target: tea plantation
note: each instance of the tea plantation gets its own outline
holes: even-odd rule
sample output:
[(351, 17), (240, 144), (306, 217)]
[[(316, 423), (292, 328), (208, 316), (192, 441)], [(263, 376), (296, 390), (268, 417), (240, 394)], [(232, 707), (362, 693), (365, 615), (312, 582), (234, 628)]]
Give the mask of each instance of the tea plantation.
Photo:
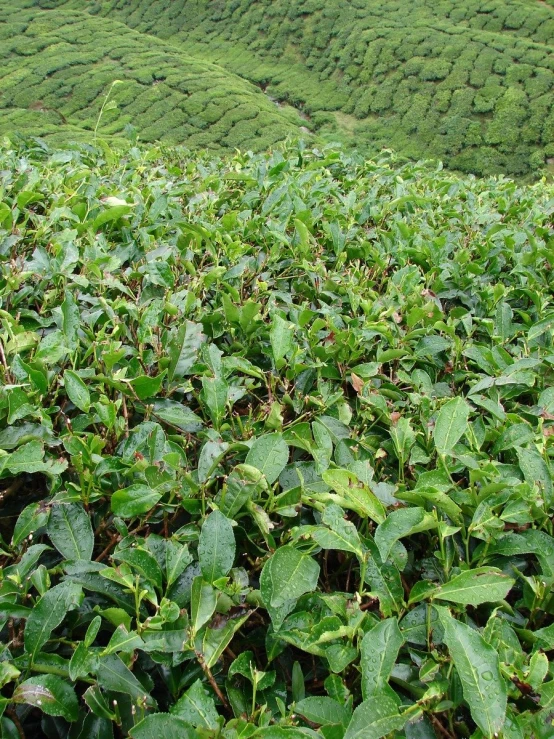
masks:
[[(74, 139), (89, 140), (97, 126), (100, 110), (110, 92), (98, 130), (103, 136), (122, 137), (128, 124), (137, 128), (143, 141), (184, 142), (199, 148), (249, 148), (263, 150), (292, 134), (298, 135), (304, 122), (294, 111), (279, 108), (250, 83), (211, 63), (199, 60), (164, 42), (138, 33), (116, 21), (92, 17), (76, 10), (37, 11), (35, 7), (22, 8), (12, 3), (0, 8), (0, 52), (3, 64), (0, 73), (0, 133), (20, 133), (50, 137), (60, 143)], [(122, 82), (112, 88), (114, 81)]]
[(40, 140), (30, 145), (5, 143), (0, 150), (0, 643), (0, 725), (2, 737), (296, 739), (465, 738), (548, 739), (554, 732), (554, 489), (554, 303), (552, 291), (554, 186), (519, 186), (505, 179), (466, 179), (426, 166), (289, 145), (270, 154), (194, 155), (190, 150), (85, 144), (57, 152)]
[(0, 739), (553, 739), (554, 725), (554, 186), (546, 176), (554, 165), (554, 0), (12, 0), (0, 4), (0, 554)]
[[(374, 152), (389, 146), (410, 157), (440, 158), (451, 168), (483, 175), (500, 172), (519, 176), (538, 171), (554, 157), (554, 7), (538, 0), (471, 0), (461, 3), (450, 0), (259, 0), (131, 0), (38, 0), (15, 0), (8, 12), (18, 23), (22, 5), (33, 15), (44, 9), (41, 19), (60, 12), (71, 15), (76, 10), (123, 23), (146, 36), (150, 47), (153, 35), (201, 61), (209, 60), (253, 82), (273, 98), (293, 104), (311, 119), (305, 124), (330, 139), (338, 137)], [(159, 125), (160, 137), (170, 136), (158, 113), (163, 101), (151, 93), (159, 104), (154, 115), (137, 105), (125, 113), (150, 140)], [(206, 89), (194, 112), (202, 119), (210, 97)], [(146, 54), (143, 70), (149, 80), (156, 73), (156, 66)], [(284, 135), (286, 125), (269, 124), (273, 138)], [(117, 94), (133, 98), (137, 91), (130, 88)], [(61, 84), (68, 72), (66, 67), (56, 72)], [(178, 101), (168, 97), (166, 115)], [(80, 69), (92, 62), (84, 54)], [(208, 130), (199, 140), (205, 143), (212, 134)], [(183, 72), (178, 69), (170, 78), (175, 79)], [(148, 95), (141, 106), (151, 106)], [(262, 105), (260, 95), (252, 103)], [(70, 112), (82, 104), (76, 100)], [(239, 138), (231, 134), (230, 144)]]

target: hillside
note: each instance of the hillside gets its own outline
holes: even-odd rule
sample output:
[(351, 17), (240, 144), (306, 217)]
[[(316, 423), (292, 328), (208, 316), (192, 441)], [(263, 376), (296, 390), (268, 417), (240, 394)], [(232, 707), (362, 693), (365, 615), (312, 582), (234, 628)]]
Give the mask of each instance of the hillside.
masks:
[(127, 124), (137, 127), (141, 140), (178, 144), (186, 141), (190, 147), (228, 149), (238, 147), (260, 151), (291, 135), (299, 135), (304, 121), (293, 111), (278, 107), (252, 84), (214, 64), (196, 59), (171, 44), (139, 33), (118, 22), (67, 9), (42, 11), (27, 3), (9, 3), (0, 8), (0, 54), (2, 58), (0, 73), (0, 133), (46, 136), (59, 144), (74, 138), (90, 142), (102, 106), (115, 79), (122, 82), (114, 88), (100, 122), (99, 132), (104, 136), (121, 137)]
[(312, 0), (245, 0), (234, 2), (198, 0), (149, 0), (117, 1), (44, 0), (27, 4), (45, 8), (84, 9), (92, 14), (119, 21), (149, 37), (156, 36), (200, 60), (209, 60), (259, 85), (270, 97), (293, 104), (311, 119), (305, 123), (327, 138), (340, 137), (352, 144), (375, 151), (389, 146), (411, 157), (441, 158), (452, 168), (479, 174), (501, 172), (520, 176), (536, 170), (554, 156), (554, 8), (535, 0), (471, 0), (462, 4), (448, 0), (382, 1)]
[(89, 142), (70, 151), (47, 151), (44, 145), (0, 145), (0, 710), (3, 737), (174, 739), (470, 739), (550, 739), (554, 720), (553, 488), (554, 414), (553, 185), (518, 186), (510, 180), (465, 178), (421, 165), (290, 146), (267, 154), (194, 154), (184, 149), (95, 147)]

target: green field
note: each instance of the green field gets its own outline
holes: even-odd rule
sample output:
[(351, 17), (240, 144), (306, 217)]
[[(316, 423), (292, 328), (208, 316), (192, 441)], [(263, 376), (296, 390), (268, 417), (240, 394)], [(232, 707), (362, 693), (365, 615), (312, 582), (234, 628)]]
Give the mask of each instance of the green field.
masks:
[[(307, 126), (327, 139), (339, 139), (373, 153), (387, 146), (413, 158), (440, 158), (451, 168), (478, 174), (505, 173), (518, 176), (540, 171), (554, 156), (554, 8), (536, 0), (471, 0), (461, 4), (446, 0), (387, 1), (245, 0), (230, 3), (201, 0), (40, 1), (18, 0), (1, 13), (9, 23), (5, 32), (10, 71), (3, 79), (4, 132), (24, 125), (27, 119), (34, 130), (58, 125), (55, 112), (24, 112), (44, 97), (48, 107), (64, 115), (71, 125), (93, 127), (101, 96), (115, 75), (130, 81), (114, 95), (123, 107), (108, 118), (107, 133), (120, 133), (124, 122), (132, 122), (146, 141), (158, 139), (200, 145), (249, 147), (254, 137), (258, 150)], [(301, 121), (292, 111), (276, 107), (272, 100), (289, 103), (310, 120)], [(44, 43), (53, 62), (46, 65), (34, 57)], [(221, 67), (257, 85), (257, 90), (222, 71)], [(220, 64), (212, 80), (204, 62)], [(36, 33), (44, 27), (53, 29), (46, 38), (36, 39)], [(188, 95), (188, 85), (197, 84), (192, 101)], [(121, 57), (114, 49), (125, 38)], [(91, 89), (84, 79), (94, 80)]]
[(263, 150), (290, 135), (298, 134), (303, 121), (294, 111), (278, 107), (250, 83), (214, 64), (196, 59), (173, 45), (139, 33), (116, 21), (93, 17), (77, 10), (62, 9), (45, 12), (32, 7), (24, 9), (13, 4), (0, 10), (0, 53), (3, 61), (0, 77), (2, 92), (0, 99), (0, 132), (53, 137), (59, 143), (75, 138), (89, 140), (96, 126), (101, 107), (114, 80), (123, 83), (113, 88), (112, 100), (117, 102), (117, 108), (105, 110), (99, 131), (103, 136), (122, 137), (127, 124), (137, 127), (142, 141), (160, 141), (174, 144), (184, 142), (195, 148), (236, 148)]

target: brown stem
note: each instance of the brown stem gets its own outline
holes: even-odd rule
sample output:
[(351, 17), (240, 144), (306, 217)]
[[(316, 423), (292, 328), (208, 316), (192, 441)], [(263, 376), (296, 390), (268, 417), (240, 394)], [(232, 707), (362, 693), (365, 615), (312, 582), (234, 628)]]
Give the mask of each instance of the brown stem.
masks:
[(6, 499), (18, 491), (23, 485), (23, 481), (21, 478), (17, 478), (9, 487), (2, 491), (0, 491), (0, 503), (4, 503)]
[(195, 654), (200, 665), (205, 674), (209, 681), (211, 686), (225, 708), (229, 710), (229, 706), (225, 697), (221, 691), (214, 678), (209, 667), (205, 661), (204, 656), (201, 652), (195, 650)]
[(13, 722), (18, 732), (20, 739), (26, 739), (24, 730), (18, 717), (16, 711), (13, 709), (9, 709), (5, 712)]
[(5, 378), (8, 383), (12, 383), (13, 378), (9, 369), (4, 350), (3, 342), (0, 340), (0, 361), (3, 366), (5, 370)]
[(120, 534), (113, 534), (110, 541), (100, 555), (96, 558), (95, 562), (100, 562), (108, 555), (110, 551), (120, 539)]
[(128, 419), (129, 419), (127, 407), (126, 403), (126, 399), (124, 394), (122, 394), (122, 411), (125, 422), (125, 431), (124, 435), (126, 439), (129, 435), (129, 424)]
[(448, 739), (456, 739), (441, 723), (434, 715), (430, 714), (429, 716), (433, 724), (439, 731), (442, 735)]

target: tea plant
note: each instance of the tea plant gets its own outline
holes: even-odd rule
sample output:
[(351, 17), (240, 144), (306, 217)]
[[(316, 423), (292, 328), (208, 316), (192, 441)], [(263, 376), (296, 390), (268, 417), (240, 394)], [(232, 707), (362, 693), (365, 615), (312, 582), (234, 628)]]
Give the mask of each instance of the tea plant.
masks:
[(142, 140), (177, 144), (185, 142), (196, 148), (231, 149), (238, 147), (260, 151), (299, 132), (305, 122), (290, 108), (278, 107), (255, 86), (218, 66), (192, 58), (186, 50), (134, 31), (116, 20), (92, 17), (81, 9), (42, 10), (32, 3), (15, 1), (0, 8), (0, 52), (3, 62), (0, 72), (0, 134), (48, 137), (52, 142), (65, 144), (68, 140), (94, 141), (97, 134), (123, 144), (128, 126), (134, 127)]
[(551, 737), (554, 717), (554, 541), (552, 527), (554, 309), (552, 289), (554, 189), (543, 183), (523, 188), (507, 180), (464, 180), (435, 168), (396, 161), (392, 154), (371, 162), (329, 149), (309, 151), (295, 145), (269, 155), (240, 154), (220, 159), (177, 150), (82, 146), (56, 153), (40, 140), (27, 147), (6, 144), (0, 151), (0, 468), (1, 472), (0, 705), (3, 737), (323, 737), (330, 739), (397, 737)]
[(518, 176), (540, 171), (554, 155), (553, 94), (554, 72), (554, 9), (546, 3), (529, 0), (466, 0), (462, 3), (449, 0), (273, 0), (225, 2), (193, 2), (189, 0), (94, 0), (85, 4), (80, 0), (39, 0), (40, 8), (81, 9), (111, 19), (115, 18), (144, 34), (155, 35), (200, 59), (213, 61), (257, 84), (272, 97), (301, 108), (319, 134), (333, 140), (340, 136), (373, 152), (390, 147), (410, 157), (441, 159), (451, 168), (484, 176), (500, 172)]

